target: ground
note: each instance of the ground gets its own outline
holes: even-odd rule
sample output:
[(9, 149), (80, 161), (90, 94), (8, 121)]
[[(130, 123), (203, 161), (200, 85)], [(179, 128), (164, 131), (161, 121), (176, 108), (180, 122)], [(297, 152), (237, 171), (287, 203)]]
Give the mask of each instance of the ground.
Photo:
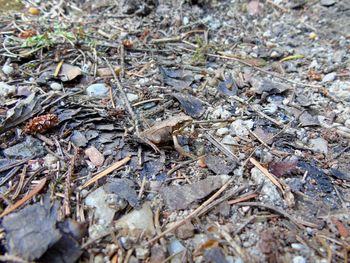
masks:
[(348, 262), (350, 247), (350, 78), (350, 2), (331, 0), (277, 0), (255, 1), (244, 0), (200, 1), (151, 0), (97, 1), (2, 1), (0, 5), (0, 67), (0, 183), (1, 261), (10, 262), (301, 262)]

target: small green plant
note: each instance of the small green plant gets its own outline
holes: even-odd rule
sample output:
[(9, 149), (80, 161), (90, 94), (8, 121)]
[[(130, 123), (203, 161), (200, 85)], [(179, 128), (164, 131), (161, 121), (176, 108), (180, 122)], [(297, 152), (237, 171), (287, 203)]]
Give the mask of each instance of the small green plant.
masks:
[(77, 40), (75, 35), (71, 32), (67, 31), (67, 28), (63, 27), (60, 25), (55, 25), (53, 31), (49, 31), (43, 34), (34, 36), (28, 38), (23, 42), (22, 47), (29, 48), (27, 47), (36, 48), (43, 48), (52, 46), (56, 44), (65, 43), (63, 42), (67, 41), (73, 45), (76, 40)]
[(192, 56), (192, 60), (193, 64), (199, 64), (197, 65), (204, 64), (205, 64), (207, 60), (207, 53), (211, 50), (218, 50), (216, 49), (218, 48), (211, 44), (205, 44), (201, 38), (200, 37), (196, 37), (196, 40), (195, 40), (197, 47), (195, 51)]

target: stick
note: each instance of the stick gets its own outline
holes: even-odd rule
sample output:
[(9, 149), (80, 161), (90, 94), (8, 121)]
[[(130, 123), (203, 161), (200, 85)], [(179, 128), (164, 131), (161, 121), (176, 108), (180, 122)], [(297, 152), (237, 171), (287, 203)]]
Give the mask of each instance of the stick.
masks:
[(95, 176), (86, 182), (85, 183), (82, 187), (83, 188), (85, 188), (92, 184), (98, 180), (102, 178), (115, 170), (119, 168), (128, 162), (131, 158), (130, 156), (127, 157), (115, 163), (109, 167), (105, 169), (105, 170), (99, 173)]

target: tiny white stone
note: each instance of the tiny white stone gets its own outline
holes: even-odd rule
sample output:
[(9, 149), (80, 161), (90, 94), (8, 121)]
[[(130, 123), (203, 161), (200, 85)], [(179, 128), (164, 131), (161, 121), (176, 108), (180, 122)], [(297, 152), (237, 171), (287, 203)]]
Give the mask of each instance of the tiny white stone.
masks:
[(60, 83), (54, 82), (50, 84), (50, 88), (53, 90), (58, 90), (56, 91), (62, 90), (62, 85)]
[(225, 127), (221, 128), (219, 128), (216, 133), (218, 136), (222, 136), (228, 134), (229, 133), (229, 129)]
[(5, 64), (2, 68), (3, 73), (7, 75), (11, 75), (14, 71), (14, 68), (12, 66)]
[(336, 76), (336, 72), (332, 72), (332, 73), (327, 74), (323, 77), (322, 82), (330, 82), (335, 80)]
[(127, 97), (129, 102), (133, 102), (138, 100), (139, 98), (139, 96), (135, 94), (129, 93), (127, 93)]

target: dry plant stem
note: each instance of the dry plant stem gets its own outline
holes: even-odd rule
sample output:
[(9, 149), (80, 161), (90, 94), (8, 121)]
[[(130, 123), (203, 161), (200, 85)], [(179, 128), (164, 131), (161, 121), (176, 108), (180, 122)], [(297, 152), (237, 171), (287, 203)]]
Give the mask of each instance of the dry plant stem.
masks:
[(95, 176), (86, 182), (85, 183), (82, 187), (83, 188), (85, 188), (89, 186), (105, 176), (117, 169), (126, 164), (131, 158), (130, 156), (127, 157), (115, 163), (109, 167), (107, 168), (103, 171), (99, 173)]
[(2, 218), (8, 214), (12, 212), (21, 206), (29, 200), (35, 195), (40, 192), (45, 185), (47, 180), (48, 179), (44, 178), (37, 184), (33, 190), (32, 190), (25, 196), (13, 205), (7, 208), (0, 214), (0, 218)]
[(241, 206), (252, 206), (265, 208), (270, 210), (278, 214), (279, 214), (288, 219), (295, 224), (300, 228), (303, 228), (303, 226), (314, 227), (312, 228), (316, 228), (320, 227), (316, 224), (302, 220), (295, 218), (290, 215), (282, 210), (273, 206), (257, 202), (241, 202), (234, 205)]
[(27, 169), (27, 165), (24, 165), (23, 170), (20, 176), (20, 180), (17, 188), (13, 196), (12, 195), (12, 200), (15, 200), (20, 193), (24, 183), (24, 181), (26, 174)]
[(104, 58), (106, 62), (112, 73), (114, 80), (116, 81), (117, 87), (122, 97), (130, 115), (134, 122), (135, 127), (137, 136), (139, 136), (139, 131), (137, 118), (124, 91), (120, 81), (109, 61), (105, 58)]
[(231, 200), (230, 199), (227, 203), (230, 205), (231, 205), (242, 202), (252, 199), (258, 196), (258, 194), (256, 193), (252, 193), (254, 194), (251, 194), (239, 197), (235, 199)]
[(213, 202), (200, 212), (197, 216), (198, 217), (206, 213), (211, 209), (221, 203), (235, 195), (239, 193), (248, 187), (249, 186), (241, 186), (236, 189), (232, 189), (227, 192), (223, 197), (219, 198)]
[(229, 150), (225, 147), (214, 137), (210, 134), (209, 133), (205, 133), (205, 136), (208, 140), (211, 143), (224, 153), (226, 156), (235, 160), (238, 160), (238, 157), (237, 157)]
[(273, 175), (265, 168), (258, 162), (253, 158), (252, 157), (248, 160), (256, 167), (274, 184), (283, 192), (284, 192), (284, 190), (281, 184), (277, 178)]
[(232, 178), (226, 182), (219, 190), (206, 201), (191, 213), (183, 219), (175, 224), (170, 228), (164, 231), (160, 234), (155, 237), (149, 241), (148, 242), (149, 245), (155, 242), (167, 234), (170, 233), (175, 230), (180, 226), (184, 224), (189, 220), (196, 216), (212, 202), (228, 187), (230, 183), (234, 181), (234, 179)]

